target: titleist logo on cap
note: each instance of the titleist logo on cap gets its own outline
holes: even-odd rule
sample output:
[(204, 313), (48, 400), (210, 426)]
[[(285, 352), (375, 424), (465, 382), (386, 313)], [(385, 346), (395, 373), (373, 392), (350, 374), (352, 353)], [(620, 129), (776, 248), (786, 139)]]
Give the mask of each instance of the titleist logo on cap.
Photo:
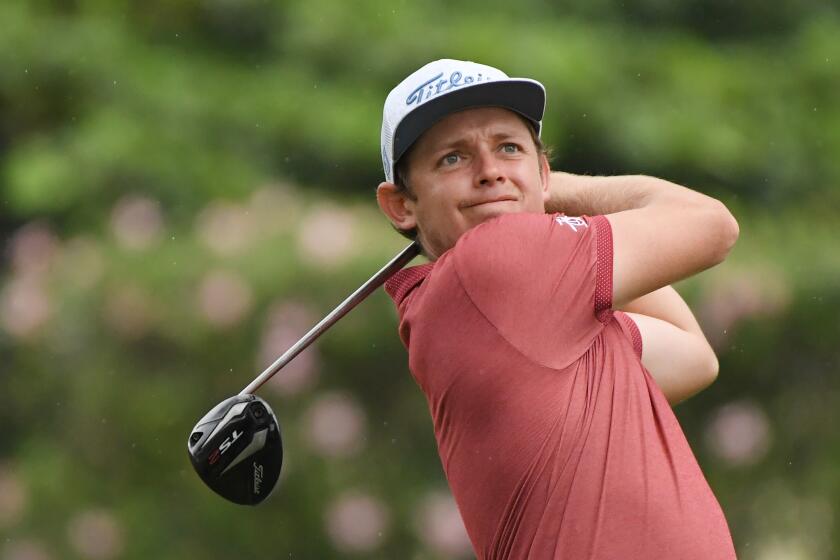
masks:
[(448, 78), (443, 78), (444, 73), (440, 73), (420, 85), (410, 93), (406, 100), (406, 105), (420, 104), (431, 98), (461, 86), (492, 80), (490, 76), (483, 76), (481, 72), (474, 76), (470, 75), (465, 75), (459, 71), (455, 71), (450, 74)]

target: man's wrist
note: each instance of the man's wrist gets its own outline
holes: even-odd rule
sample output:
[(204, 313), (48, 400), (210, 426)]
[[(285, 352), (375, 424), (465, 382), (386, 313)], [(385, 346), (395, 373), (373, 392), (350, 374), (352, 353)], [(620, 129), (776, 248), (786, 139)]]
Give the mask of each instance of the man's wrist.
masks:
[(570, 215), (592, 214), (591, 209), (584, 208), (586, 184), (588, 177), (560, 171), (552, 171), (549, 178), (549, 198), (546, 204), (546, 211), (551, 212), (558, 212)]
[[(639, 208), (650, 202), (652, 198), (669, 191), (668, 182), (652, 177), (642, 175), (596, 176), (578, 175), (558, 171), (551, 173), (549, 183), (549, 199), (546, 204), (546, 210), (550, 212), (561, 212), (571, 215), (592, 215), (607, 214)], [(670, 185), (670, 188), (680, 188), (675, 185)]]

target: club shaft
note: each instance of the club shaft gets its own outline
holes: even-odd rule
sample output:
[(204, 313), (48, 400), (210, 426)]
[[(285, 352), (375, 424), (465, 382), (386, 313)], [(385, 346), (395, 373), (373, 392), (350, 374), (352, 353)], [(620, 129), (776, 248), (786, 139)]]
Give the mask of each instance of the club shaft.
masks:
[(418, 243), (413, 243), (404, 249), (378, 272), (354, 292), (308, 332), (248, 385), (241, 391), (240, 395), (253, 394), (275, 374), (335, 323), (345, 315), (421, 252)]

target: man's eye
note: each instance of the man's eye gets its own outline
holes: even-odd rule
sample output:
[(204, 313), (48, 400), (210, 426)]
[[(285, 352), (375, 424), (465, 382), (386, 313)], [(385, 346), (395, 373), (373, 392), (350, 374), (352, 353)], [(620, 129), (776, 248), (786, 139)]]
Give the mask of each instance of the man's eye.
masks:
[(447, 155), (443, 157), (441, 161), (443, 165), (452, 165), (457, 164), (461, 157), (457, 154), (453, 153)]
[(512, 153), (516, 153), (520, 150), (519, 149), (518, 145), (510, 143), (507, 143), (502, 145), (502, 149), (505, 153), (514, 154)]

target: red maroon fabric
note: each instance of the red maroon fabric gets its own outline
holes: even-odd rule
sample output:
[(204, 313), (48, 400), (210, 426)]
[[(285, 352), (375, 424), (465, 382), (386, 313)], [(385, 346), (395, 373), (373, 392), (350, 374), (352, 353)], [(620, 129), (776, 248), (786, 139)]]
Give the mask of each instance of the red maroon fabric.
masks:
[(641, 359), (643, 346), (640, 332), (635, 322), (627, 315), (623, 312), (619, 311), (613, 311), (614, 315), (618, 319), (626, 334), (631, 340), (634, 350), (638, 357)]
[(612, 244), (609, 221), (602, 216), (580, 219), (556, 215), (516, 214), (496, 218), (467, 231), (453, 248), (433, 263), (400, 271), (385, 285), (400, 310), (400, 336), (408, 350), (410, 370), (427, 398), (443, 467), (476, 553), (480, 559), (730, 559), (736, 557), (726, 521), (665, 398), (641, 363), (641, 339), (631, 318), (611, 310)]

